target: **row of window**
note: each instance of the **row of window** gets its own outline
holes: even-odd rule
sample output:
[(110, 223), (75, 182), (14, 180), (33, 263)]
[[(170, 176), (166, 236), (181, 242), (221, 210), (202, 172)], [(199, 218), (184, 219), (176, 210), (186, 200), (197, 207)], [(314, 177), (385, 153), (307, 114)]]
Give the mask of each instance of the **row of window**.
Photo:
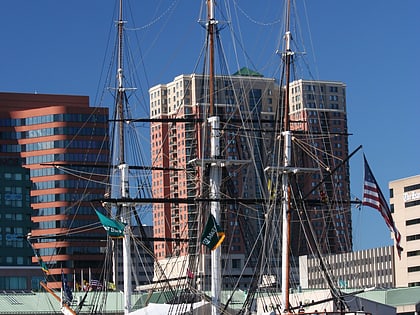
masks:
[(406, 241), (409, 241), (420, 240), (420, 234), (416, 234), (414, 235), (410, 235), (406, 237)]
[(31, 178), (38, 177), (48, 176), (59, 175), (65, 174), (62, 170), (54, 167), (49, 167), (51, 168), (33, 169), (32, 170), (31, 168), (30, 173)]
[[(324, 86), (320, 85), (309, 84), (305, 84), (304, 86), (304, 90), (307, 91), (312, 91), (314, 92), (318, 90), (319, 87), (320, 92), (324, 92)], [(332, 93), (337, 93), (339, 92), (338, 87), (339, 86), (328, 86), (329, 92)], [(296, 86), (298, 87), (292, 87), (292, 93), (299, 93), (300, 91), (300, 86)]]
[(420, 266), (416, 266), (412, 267), (408, 267), (407, 269), (408, 273), (415, 272), (419, 272), (420, 270)]
[(420, 200), (415, 200), (413, 201), (405, 202), (404, 204), (405, 208), (412, 207), (420, 205)]
[[(42, 221), (38, 223), (38, 228), (41, 229), (65, 228), (69, 228), (82, 227), (91, 226), (99, 222), (96, 220), (81, 220), (73, 219), (71, 220), (49, 221)], [(91, 238), (95, 236), (103, 236), (103, 234), (98, 233), (94, 234), (91, 232), (87, 235)], [(77, 237), (80, 237), (79, 233)]]
[(408, 251), (407, 253), (407, 257), (420, 256), (420, 250), (417, 250), (413, 251)]
[(51, 141), (39, 142), (22, 145), (22, 152), (28, 152), (35, 151), (52, 149), (56, 148), (87, 149), (97, 149), (104, 148), (106, 142), (102, 141), (77, 140), (58, 140), (56, 141)]
[(0, 233), (0, 239), (1, 247), (16, 248), (23, 248), (26, 243), (26, 240), (24, 243), (22, 236), (21, 234), (19, 239), (17, 239), (14, 235), (8, 234), (7, 233), (5, 237), (3, 240), (3, 236)]
[(413, 185), (412, 185), (404, 187), (404, 192), (407, 192), (415, 190), (419, 190), (420, 188), (420, 184), (415, 184)]
[(79, 206), (75, 207), (58, 207), (42, 208), (37, 210), (39, 216), (44, 216), (60, 214), (65, 214), (72, 215), (76, 214), (81, 215), (91, 215), (95, 212), (93, 212), (93, 208), (89, 206)]
[[(58, 252), (63, 255), (73, 255), (81, 253), (84, 253), (101, 255), (103, 253), (101, 252), (102, 248), (100, 247), (95, 247), (87, 246), (79, 247), (71, 246), (73, 247), (59, 248), (43, 248), (39, 249), (39, 254), (41, 257), (44, 256), (53, 256), (57, 255)], [(86, 261), (86, 267), (90, 267), (92, 262), (88, 261)], [(78, 233), (77, 235), (82, 237), (83, 235)], [(51, 261), (48, 263), (53, 264), (54, 262), (55, 261)], [(49, 240), (53, 242), (57, 240)]]
[(57, 127), (55, 128), (45, 128), (33, 130), (17, 133), (20, 139), (34, 138), (57, 135), (68, 135), (89, 136), (102, 136), (106, 134), (107, 130), (106, 128), (101, 128), (99, 127), (93, 128), (67, 127)]
[(416, 219), (407, 220), (406, 222), (406, 226), (418, 224), (420, 224), (420, 218), (416, 218)]
[(95, 122), (104, 123), (108, 121), (108, 116), (104, 115), (90, 114), (80, 114), (65, 113), (61, 114), (54, 114), (41, 116), (31, 117), (20, 119), (0, 119), (0, 127), (6, 127), (25, 126), (55, 122), (86, 122), (91, 123)]
[(97, 154), (75, 153), (64, 153), (59, 154), (49, 154), (36, 156), (26, 157), (26, 165), (36, 164), (49, 163), (61, 161), (67, 161), (65, 162), (75, 161), (94, 162), (105, 163), (109, 160), (108, 155), (102, 154)]
[(96, 149), (107, 148), (107, 142), (102, 141), (80, 140), (58, 140), (56, 141), (48, 141), (32, 143), (29, 143), (25, 145), (13, 144), (2, 144), (0, 147), (1, 152), (17, 153), (22, 152), (28, 152), (44, 150), (55, 149), (59, 148), (76, 149)]
[(13, 153), (17, 153), (21, 152), (21, 146), (17, 144), (2, 144), (0, 147), (1, 152)]
[(4, 179), (9, 180), (15, 180), (19, 181), (23, 179), (24, 176), (25, 180), (29, 180), (29, 176), (28, 174), (16, 173), (5, 172), (3, 176), (4, 176)]
[[(30, 171), (31, 178), (49, 176), (57, 175), (61, 175), (65, 174), (64, 171), (58, 168), (52, 167), (48, 167), (50, 168), (32, 169)], [(107, 169), (101, 167), (97, 168), (93, 166), (84, 166), (86, 167), (80, 166), (82, 167), (74, 167), (73, 170), (76, 171), (85, 171), (90, 173), (99, 174), (107, 174)]]
[(28, 243), (27, 245), (25, 234), (26, 235), (29, 229), (29, 227), (24, 229), (23, 227), (18, 227), (14, 226), (16, 227), (0, 227), (0, 241), (1, 247), (20, 248), (28, 247)]
[(86, 194), (45, 194), (47, 195), (33, 196), (31, 202), (34, 204), (48, 202), (57, 202), (62, 201), (69, 202), (97, 200), (99, 200), (103, 199), (103, 195), (99, 194), (90, 194), (86, 196)]
[(104, 189), (104, 186), (105, 187), (103, 182), (96, 181), (78, 180), (72, 180), (67, 179), (67, 180), (48, 181), (42, 182), (37, 182), (32, 184), (32, 189), (35, 190), (40, 190), (58, 188), (81, 188), (100, 189)]
[[(0, 278), (0, 289), (3, 290), (29, 290), (27, 289), (35, 290), (39, 290), (40, 288), (40, 282), (44, 280), (43, 277), (31, 277), (30, 280), (30, 284), (31, 282), (30, 288), (28, 288), (27, 281), (26, 277), (20, 276), (3, 276), (1, 277)], [(25, 261), (26, 257), (18, 257), (17, 260), (20, 261)], [(12, 257), (6, 257), (6, 259), (12, 259)]]
[[(24, 216), (23, 215), (22, 213), (1, 213), (0, 211), (0, 220), (18, 221), (23, 221)], [(0, 230), (1, 232), (1, 228), (0, 226)]]

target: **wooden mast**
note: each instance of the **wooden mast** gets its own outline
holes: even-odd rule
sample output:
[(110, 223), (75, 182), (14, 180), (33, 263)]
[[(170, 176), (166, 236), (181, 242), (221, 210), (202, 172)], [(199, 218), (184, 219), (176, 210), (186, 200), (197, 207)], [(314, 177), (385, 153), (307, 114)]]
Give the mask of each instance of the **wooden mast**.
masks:
[[(222, 171), (220, 156), (220, 117), (215, 114), (216, 111), (214, 103), (215, 99), (214, 76), (214, 35), (217, 22), (214, 16), (214, 0), (207, 0), (207, 4), (208, 16), (207, 25), (209, 45), (209, 114), (208, 122), (210, 125), (210, 159), (214, 161), (210, 163), (210, 173), (209, 177), (210, 193), (210, 210), (216, 221), (220, 223), (220, 191)], [(211, 267), (212, 271), (211, 280), (211, 295), (212, 301), (211, 305), (212, 315), (216, 315), (220, 314), (221, 304), (221, 245), (215, 249), (211, 251)]]

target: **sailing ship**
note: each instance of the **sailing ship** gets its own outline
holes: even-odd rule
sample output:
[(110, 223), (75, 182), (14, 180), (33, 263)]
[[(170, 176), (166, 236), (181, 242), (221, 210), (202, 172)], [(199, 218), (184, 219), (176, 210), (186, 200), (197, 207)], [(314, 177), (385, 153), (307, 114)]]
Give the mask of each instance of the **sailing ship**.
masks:
[[(291, 77), (294, 54), (290, 26), (291, 1), (287, 0), (287, 12), (285, 24), (285, 46), (282, 52), (284, 70), (279, 89), (274, 89), (274, 80), (265, 92), (279, 104), (262, 116), (262, 96), (253, 85), (248, 91), (249, 99), (237, 94), (234, 86), (237, 81), (252, 82), (261, 77), (248, 69), (237, 72), (235, 81), (229, 76), (215, 75), (215, 46), (219, 32), (214, 0), (207, 0), (207, 18), (206, 22), (208, 74), (188, 76), (190, 86), (183, 86), (185, 91), (176, 113), (193, 107), (187, 100), (187, 90), (201, 95), (198, 107), (182, 116), (136, 119), (127, 115), (128, 94), (132, 89), (126, 86), (123, 57), (123, 36), (124, 32), (123, 1), (119, 0), (117, 64), (117, 82), (115, 88), (115, 113), (112, 120), (114, 140), (112, 144), (117, 153), (111, 160), (111, 171), (117, 180), (110, 183), (112, 188), (101, 201), (102, 208), (96, 214), (108, 233), (109, 250), (121, 248), (123, 253), (123, 272), (124, 314), (253, 314), (257, 313), (282, 314), (302, 313), (317, 314), (319, 308), (314, 301), (293, 303), (289, 294), (298, 287), (292, 276), (296, 253), (290, 252), (291, 243), (300, 241), (292, 234), (298, 224), (309, 229), (304, 248), (318, 257), (330, 288), (330, 297), (323, 299), (326, 314), (355, 314), (348, 307), (345, 295), (336, 286), (322, 259), (328, 241), (339, 243), (343, 251), (348, 249), (348, 239), (334, 240), (338, 235), (331, 235), (335, 215), (350, 209), (349, 187), (336, 188), (349, 179), (348, 160), (355, 152), (343, 158), (330, 154), (333, 140), (346, 137), (345, 120), (342, 116), (343, 129), (332, 134), (325, 125), (328, 121), (321, 105), (314, 100), (314, 108), (303, 111), (290, 100), (296, 99), (298, 86), (292, 86)], [(147, 285), (138, 288), (149, 291), (133, 303), (132, 258), (133, 215), (137, 213), (136, 207), (150, 203), (175, 205), (186, 204), (189, 228), (187, 236), (175, 238), (154, 236), (154, 241), (165, 246), (179, 259), (185, 242), (188, 247), (180, 268), (173, 273), (170, 260), (163, 266), (155, 255), (154, 279)], [(172, 126), (176, 130), (180, 125), (200, 140), (192, 144), (188, 160), (181, 166), (156, 165), (148, 167), (130, 165), (127, 161), (128, 146), (126, 141), (128, 123), (146, 122)], [(194, 188), (195, 194), (185, 193), (186, 198), (144, 195), (132, 197), (132, 170), (141, 170), (165, 172), (189, 172), (187, 183), (199, 182)], [(231, 292), (226, 292), (224, 263), (235, 245), (236, 231), (242, 231), (240, 244), (248, 249), (243, 257), (241, 269), (231, 281)], [(113, 270), (102, 274), (100, 296), (96, 298), (96, 303), (105, 303), (109, 283), (118, 284), (118, 265), (114, 256)], [(322, 214), (328, 225), (325, 235), (316, 235), (312, 226), (314, 215)], [(243, 183), (238, 193), (234, 178), (239, 172), (243, 181), (255, 185), (250, 199)], [(308, 112), (313, 112), (322, 127), (317, 133), (307, 128)], [(74, 302), (64, 295), (61, 299), (63, 313), (76, 314), (70, 309)], [(140, 232), (141, 237), (136, 237), (149, 252), (153, 251), (144, 232)], [(240, 158), (229, 158), (229, 148), (239, 148)], [(85, 302), (88, 290), (76, 304), (80, 309)], [(329, 111), (342, 115), (344, 108), (334, 108)], [(142, 229), (141, 220), (136, 216), (137, 226)], [(324, 240), (324, 249), (316, 244)], [(245, 83), (237, 89), (244, 91)], [(63, 279), (64, 293), (68, 291)], [(245, 282), (247, 290), (240, 290)], [(210, 277), (205, 274), (208, 270), (212, 271)], [(243, 295), (238, 303), (238, 292)]]

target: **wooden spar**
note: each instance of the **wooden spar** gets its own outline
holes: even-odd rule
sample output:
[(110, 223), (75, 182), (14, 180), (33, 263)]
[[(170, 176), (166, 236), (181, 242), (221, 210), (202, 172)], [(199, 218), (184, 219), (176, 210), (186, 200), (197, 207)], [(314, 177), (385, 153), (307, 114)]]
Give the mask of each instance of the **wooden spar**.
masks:
[(213, 0), (207, 0), (208, 19), (207, 24), (208, 22), (207, 28), (208, 32), (209, 44), (209, 117), (213, 116), (214, 112), (214, 99), (215, 95), (214, 90), (214, 30), (216, 22), (214, 16), (214, 4)]

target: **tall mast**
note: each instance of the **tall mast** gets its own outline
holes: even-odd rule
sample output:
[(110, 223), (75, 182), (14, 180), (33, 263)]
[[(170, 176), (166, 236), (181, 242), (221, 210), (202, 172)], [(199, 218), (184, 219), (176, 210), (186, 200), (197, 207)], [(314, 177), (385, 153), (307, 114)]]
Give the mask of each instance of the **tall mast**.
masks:
[(207, 0), (207, 4), (208, 16), (207, 26), (209, 42), (209, 117), (213, 116), (214, 112), (214, 100), (215, 96), (214, 89), (214, 32), (217, 22), (214, 16), (214, 0)]
[(119, 121), (118, 123), (119, 125), (119, 159), (121, 164), (125, 164), (125, 157), (124, 134), (124, 121), (123, 123), (124, 115), (124, 97), (125, 91), (123, 79), (124, 79), (123, 70), (123, 27), (124, 23), (123, 18), (123, 0), (120, 0), (119, 5), (119, 18), (117, 23), (118, 29), (118, 48), (117, 81), (118, 85), (117, 92), (117, 109)]
[[(124, 118), (125, 97), (126, 89), (124, 85), (123, 62), (123, 28), (124, 24), (123, 15), (123, 0), (119, 0), (119, 7), (118, 32), (118, 58), (117, 81), (118, 85), (117, 92), (117, 108), (119, 136), (119, 163), (118, 167), (120, 171), (120, 193), (122, 199), (129, 199), (129, 183), (128, 178), (129, 166), (125, 161), (125, 150), (124, 127), (125, 125)], [(126, 224), (124, 231), (123, 244), (123, 264), (124, 286), (124, 314), (128, 314), (131, 310), (131, 266), (130, 229), (130, 208), (128, 203), (123, 203), (121, 206), (121, 221)]]
[[(220, 156), (220, 118), (215, 113), (214, 102), (215, 98), (214, 83), (214, 35), (217, 22), (214, 16), (214, 0), (207, 0), (208, 16), (207, 26), (209, 41), (209, 115), (208, 122), (210, 125), (210, 130), (211, 160), (215, 160), (210, 165), (210, 174), (209, 178), (210, 190), (210, 199), (214, 199), (210, 204), (211, 213), (217, 221), (215, 222), (220, 222), (220, 191), (222, 171)], [(216, 315), (220, 314), (220, 309), (221, 303), (220, 299), (221, 293), (221, 246), (211, 251), (211, 266), (212, 273), (211, 277), (212, 315)]]
[[(289, 314), (290, 304), (289, 298), (290, 280), (290, 236), (291, 230), (290, 226), (291, 222), (290, 191), (289, 176), (289, 172), (282, 172), (282, 207), (283, 211), (282, 216), (282, 291), (284, 312)], [(293, 53), (290, 46), (291, 37), (290, 28), (290, 0), (288, 0), (287, 5), (285, 36), (285, 50), (284, 54), (285, 66), (285, 87), (283, 112), (284, 118), (284, 127), (282, 135), (284, 139), (283, 146), (283, 163), (284, 169), (290, 168), (291, 156), (291, 141), (292, 135), (290, 130), (289, 107), (290, 68), (291, 58)]]

